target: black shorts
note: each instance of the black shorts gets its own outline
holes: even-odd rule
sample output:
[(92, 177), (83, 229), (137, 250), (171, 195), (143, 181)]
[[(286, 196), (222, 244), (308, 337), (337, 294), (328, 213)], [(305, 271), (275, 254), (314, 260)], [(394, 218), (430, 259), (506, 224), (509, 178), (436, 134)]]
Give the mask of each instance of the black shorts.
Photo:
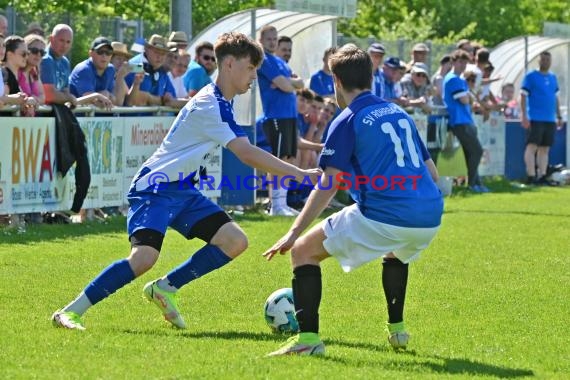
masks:
[(549, 147), (553, 145), (556, 128), (556, 123), (554, 122), (530, 121), (530, 128), (527, 137), (527, 144), (535, 144), (539, 146)]
[(273, 155), (279, 158), (288, 157), (295, 157), (297, 153), (297, 121), (295, 118), (285, 119), (274, 119), (268, 118), (263, 124), (263, 130), (268, 141), (272, 149)]

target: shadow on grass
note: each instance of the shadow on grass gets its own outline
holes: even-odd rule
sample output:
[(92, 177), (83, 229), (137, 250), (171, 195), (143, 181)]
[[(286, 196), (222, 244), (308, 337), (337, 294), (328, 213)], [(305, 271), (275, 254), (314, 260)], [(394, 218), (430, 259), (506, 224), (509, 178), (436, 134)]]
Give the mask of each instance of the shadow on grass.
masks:
[[(379, 367), (395, 371), (422, 372), (427, 371), (442, 374), (461, 374), (477, 376), (492, 376), (502, 378), (534, 377), (534, 371), (527, 369), (512, 368), (479, 362), (474, 360), (458, 358), (449, 358), (436, 355), (422, 355), (413, 350), (395, 352), (387, 345), (355, 342), (338, 339), (324, 339), (326, 347), (337, 346), (380, 353), (398, 355), (399, 359), (373, 359), (367, 360), (336, 357), (329, 348), (327, 356), (313, 356), (315, 360), (329, 361), (355, 367)], [(245, 340), (273, 342), (277, 345), (285, 341), (289, 336), (269, 333), (238, 331), (212, 331), (190, 332), (171, 330), (176, 332), (176, 336), (195, 339), (219, 339), (232, 341), (239, 340)], [(144, 330), (120, 329), (122, 333), (167, 336), (173, 336), (169, 330)]]
[(456, 213), (459, 214), (463, 213), (478, 214), (487, 214), (510, 215), (538, 216), (561, 217), (566, 218), (570, 217), (570, 214), (543, 213), (543, 212), (520, 211), (514, 210), (489, 210), (487, 209), (483, 210), (479, 210), (454, 209), (450, 210), (445, 210), (444, 214), (452, 214)]

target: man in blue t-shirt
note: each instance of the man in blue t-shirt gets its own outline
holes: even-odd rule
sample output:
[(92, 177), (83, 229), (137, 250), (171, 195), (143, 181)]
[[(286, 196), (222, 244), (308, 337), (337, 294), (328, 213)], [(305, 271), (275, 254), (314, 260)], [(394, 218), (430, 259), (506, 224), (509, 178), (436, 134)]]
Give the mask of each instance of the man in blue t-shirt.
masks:
[(451, 57), (453, 68), (445, 77), (443, 83), (443, 100), (447, 109), (449, 117), (448, 128), (458, 139), (462, 147), (464, 153), (468, 174), (468, 185), (472, 191), (480, 193), (489, 191), (489, 189), (482, 184), (478, 172), (478, 167), (482, 156), (483, 150), (477, 136), (477, 130), (472, 117), (471, 110), (471, 105), (473, 98), (469, 90), (468, 84), (461, 76), (471, 56), (463, 50), (456, 50)]
[[(266, 136), (271, 146), (274, 155), (290, 163), (294, 163), (297, 153), (297, 124), (296, 89), (304, 86), (301, 78), (292, 78), (292, 71), (285, 61), (275, 55), (278, 39), (277, 29), (273, 26), (267, 25), (260, 29), (260, 42), (263, 47), (265, 56), (262, 65), (257, 71), (259, 88), (263, 111), (266, 118), (263, 127)], [(282, 187), (277, 184), (272, 193), (272, 203), (270, 215), (295, 216), (295, 212), (289, 208), (286, 202), (287, 189)]]
[(45, 96), (45, 100), (47, 104), (61, 104), (70, 103), (74, 108), (77, 104), (77, 98), (69, 92), (69, 75), (71, 71), (69, 60), (65, 55), (70, 51), (73, 39), (73, 30), (67, 24), (59, 24), (54, 27), (50, 36), (48, 50), (42, 59), (40, 70)]
[(198, 44), (195, 49), (195, 55), (194, 59), (190, 64), (186, 72), (183, 77), (184, 86), (187, 92), (189, 97), (193, 96), (202, 88), (206, 85), (212, 82), (211, 77), (210, 77), (216, 69), (216, 64), (213, 46), (210, 42), (205, 41)]
[(385, 98), (384, 93), (384, 77), (382, 68), (385, 52), (385, 47), (381, 43), (375, 42), (370, 45), (367, 51), (371, 58), (373, 66), (372, 72), (373, 74), (372, 79), (371, 92), (375, 95), (381, 98)]
[(123, 106), (117, 103), (114, 93), (115, 89), (115, 69), (110, 63), (113, 52), (112, 41), (104, 37), (98, 37), (93, 40), (89, 54), (90, 58), (77, 64), (71, 73), (69, 80), (70, 92), (77, 98), (94, 93), (98, 93), (107, 98), (113, 103), (118, 106)]
[[(405, 348), (408, 341), (403, 319), (403, 314), (408, 272), (408, 263), (416, 259), (429, 244), (439, 229), (443, 208), (443, 199), (435, 183), (437, 171), (420, 137), (413, 121), (400, 107), (375, 96), (370, 91), (372, 72), (371, 60), (367, 52), (349, 43), (339, 49), (329, 60), (334, 79), (336, 99), (343, 112), (332, 122), (320, 161), (324, 174), (288, 233), (263, 255), (269, 260), (277, 253), (283, 254), (291, 249), (293, 272), (292, 287), (300, 333), (278, 350), (268, 355), (307, 355), (324, 354), (325, 347), (319, 336), (319, 305), (321, 300), (322, 286), (320, 262), (331, 256), (337, 259), (344, 271), (351, 271), (377, 258), (383, 257), (383, 284), (388, 310), (388, 340), (395, 349)], [(304, 236), (300, 235), (326, 207), (338, 189), (348, 189), (356, 204), (347, 207), (316, 224)]]
[(335, 52), (337, 48), (336, 47), (332, 47), (325, 50), (323, 58), (323, 66), (321, 70), (311, 76), (309, 88), (313, 91), (318, 95), (325, 97), (330, 97), (334, 96), (334, 85), (332, 75), (328, 64), (328, 60), (331, 54)]
[(528, 130), (527, 143), (524, 155), (527, 174), (527, 184), (548, 184), (546, 173), (548, 165), (549, 149), (554, 141), (555, 129), (562, 126), (562, 120), (558, 95), (559, 89), (556, 76), (549, 71), (551, 64), (551, 54), (547, 50), (540, 54), (538, 70), (533, 70), (525, 75), (521, 88), (521, 103), (522, 127)]

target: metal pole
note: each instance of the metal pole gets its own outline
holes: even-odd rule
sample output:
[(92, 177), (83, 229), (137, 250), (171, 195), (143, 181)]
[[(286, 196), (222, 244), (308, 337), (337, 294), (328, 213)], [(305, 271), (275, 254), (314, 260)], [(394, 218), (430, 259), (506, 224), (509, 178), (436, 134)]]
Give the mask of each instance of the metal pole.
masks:
[(528, 45), (528, 36), (525, 36), (524, 39), (524, 50), (525, 54), (524, 61), (525, 75), (528, 71), (528, 66), (529, 62), (528, 57), (528, 50), (529, 52)]
[(184, 31), (187, 35), (190, 41), (192, 38), (192, 0), (171, 0), (170, 5), (170, 31)]

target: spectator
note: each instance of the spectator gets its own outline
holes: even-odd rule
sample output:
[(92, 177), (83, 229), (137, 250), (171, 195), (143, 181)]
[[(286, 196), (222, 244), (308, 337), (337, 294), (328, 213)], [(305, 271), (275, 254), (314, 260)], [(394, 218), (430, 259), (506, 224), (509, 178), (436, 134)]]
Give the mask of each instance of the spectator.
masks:
[(445, 77), (443, 86), (444, 90), (444, 101), (446, 105), (449, 116), (449, 129), (458, 139), (463, 149), (468, 173), (468, 184), (471, 190), (478, 193), (489, 192), (489, 189), (484, 186), (481, 181), (478, 172), (478, 167), (482, 156), (483, 150), (477, 136), (477, 131), (471, 113), (471, 104), (472, 100), (467, 82), (460, 76), (465, 70), (470, 58), (469, 53), (463, 50), (456, 50), (452, 55), (453, 69)]
[(210, 77), (216, 69), (216, 63), (213, 46), (210, 42), (204, 41), (198, 44), (195, 49), (195, 58), (190, 64), (183, 78), (185, 88), (189, 97), (193, 96), (203, 87), (212, 82), (211, 77)]
[(31, 22), (28, 26), (24, 36), (30, 35), (33, 34), (43, 37), (45, 36), (45, 32), (40, 23), (36, 22)]
[(41, 35), (33, 34), (29, 34), (24, 38), (29, 52), (27, 59), (27, 63), (25, 68), (21, 69), (18, 75), (18, 79), (21, 89), (27, 96), (34, 97), (40, 105), (45, 103), (45, 98), (42, 81), (39, 77), (39, 68), (42, 58), (46, 51), (46, 43), (44, 39)]
[(523, 80), (521, 88), (521, 116), (523, 128), (528, 130), (527, 144), (524, 155), (528, 183), (542, 185), (549, 184), (546, 176), (547, 172), (549, 149), (554, 141), (555, 129), (562, 126), (562, 117), (558, 95), (559, 89), (556, 75), (550, 71), (552, 58), (550, 52), (545, 51), (540, 54), (539, 61), (539, 68), (527, 73)]
[[(257, 72), (262, 105), (264, 114), (266, 118), (263, 127), (266, 136), (271, 146), (274, 155), (290, 163), (295, 163), (297, 151), (297, 127), (296, 123), (297, 113), (295, 90), (302, 87), (303, 83), (291, 78), (291, 70), (285, 61), (275, 55), (278, 38), (277, 28), (270, 25), (264, 25), (260, 31), (260, 42), (264, 49), (265, 57), (262, 65)], [(272, 191), (272, 195), (270, 215), (294, 216), (298, 214), (286, 204), (287, 190), (277, 184)]]
[(466, 39), (462, 39), (456, 43), (456, 49), (462, 50), (467, 52), (470, 56), (470, 60), (469, 58), (470, 62), (474, 51), (470, 40)]
[[(101, 96), (91, 96), (90, 98), (92, 103), (103, 108), (110, 109), (116, 101), (115, 90), (115, 69), (110, 63), (113, 54), (112, 43), (110, 40), (104, 37), (97, 37), (92, 41), (88, 59), (78, 63), (71, 73), (69, 79), (69, 85), (71, 94), (77, 98), (98, 94)], [(87, 101), (83, 102), (78, 101), (78, 103), (87, 103)]]
[(381, 98), (384, 98), (384, 89), (385, 85), (384, 80), (384, 76), (382, 71), (383, 61), (385, 53), (385, 49), (383, 45), (377, 42), (370, 45), (367, 51), (372, 61), (373, 66), (372, 71), (373, 74), (371, 91), (373, 94)]
[(191, 57), (187, 51), (183, 50), (178, 50), (179, 54), (178, 58), (172, 69), (167, 73), (173, 85), (175, 92), (176, 97), (180, 99), (184, 98), (188, 99), (188, 93), (185, 88), (183, 78), (189, 66)]
[(408, 106), (415, 109), (419, 109), (428, 115), (431, 110), (428, 101), (431, 95), (431, 91), (428, 73), (428, 69), (425, 63), (417, 62), (412, 65), (409, 77), (402, 80), (401, 84), (403, 92), (403, 96), (408, 99)]
[(506, 83), (502, 85), (501, 94), (501, 102), (504, 108), (503, 112), (506, 119), (520, 119), (520, 107), (516, 99), (515, 94), (515, 87), (513, 83)]
[(167, 42), (168, 52), (166, 55), (166, 58), (162, 66), (163, 70), (168, 73), (173, 69), (176, 64), (178, 60), (179, 56), (178, 50), (176, 46), (176, 43), (172, 42)]
[(447, 118), (445, 106), (443, 100), (443, 81), (448, 72), (452, 69), (451, 56), (446, 54), (440, 60), (440, 67), (433, 76), (431, 80), (432, 87), (432, 94), (431, 99), (432, 105), (430, 115), (428, 116), (427, 137), (426, 145), (434, 163), (437, 165), (438, 156), (441, 146), (442, 134), (444, 134), (444, 129)]
[(337, 47), (332, 47), (325, 50), (323, 58), (323, 66), (321, 70), (311, 76), (309, 88), (317, 94), (324, 97), (334, 97), (334, 86), (332, 74), (329, 67), (328, 62), (329, 56), (336, 51)]
[[(111, 63), (115, 70), (115, 87), (114, 91), (115, 99), (115, 104), (118, 106), (123, 106), (125, 102), (125, 98), (128, 90), (125, 80), (126, 75), (132, 71), (137, 69), (131, 67), (127, 61), (133, 56), (128, 52), (127, 47), (124, 43), (113, 41), (111, 45), (113, 49), (113, 55), (111, 58)], [(140, 68), (142, 71), (142, 63)]]
[(26, 67), (27, 63), (28, 52), (26, 44), (23, 37), (13, 35), (6, 38), (5, 42), (6, 50), (4, 62), (3, 75), (4, 80), (7, 87), (7, 94), (12, 95), (15, 102), (14, 104), (20, 105), (21, 112), (25, 115), (30, 115), (39, 104), (36, 98), (26, 95), (21, 89), (18, 80), (19, 72)]
[(47, 104), (63, 104), (68, 103), (73, 107), (77, 106), (77, 98), (69, 92), (69, 77), (71, 70), (69, 61), (65, 55), (70, 51), (73, 38), (73, 31), (67, 24), (58, 24), (53, 29), (49, 39), (48, 51), (44, 56), (41, 63), (40, 74), (44, 89), (45, 96)]
[(411, 56), (411, 60), (408, 64), (408, 71), (412, 72), (411, 71), (412, 67), (415, 63), (423, 63), (427, 65), (428, 61), (428, 55), (430, 51), (429, 47), (424, 43), (418, 43), (413, 46)]
[[(129, 88), (129, 92), (126, 100), (128, 105), (141, 106), (162, 105), (177, 108), (181, 108), (186, 102), (179, 102), (175, 96), (175, 91), (169, 78), (166, 72), (162, 69), (166, 56), (169, 51), (165, 38), (159, 35), (155, 34), (146, 42), (142, 59), (144, 73), (131, 73), (126, 76), (125, 80)], [(133, 63), (134, 57), (129, 63)]]
[(390, 57), (384, 62), (383, 69), (383, 81), (384, 87), (382, 93), (385, 100), (392, 102), (404, 107), (408, 105), (407, 99), (402, 96), (401, 91), (401, 87), (399, 87), (399, 83), (405, 72), (406, 66), (398, 57)]
[[(23, 105), (25, 101), (25, 94), (21, 92), (15, 94), (11, 94), (9, 89), (7, 74), (8, 73), (4, 73), (5, 70), (1, 64), (0, 67), (0, 107), (7, 105)], [(5, 44), (5, 40), (4, 36), (0, 33), (0, 53), (1, 61), (4, 61), (6, 51)], [(7, 116), (12, 115), (10, 114), (6, 114)]]
[(324, 98), (324, 105), (319, 116), (319, 120), (317, 124), (317, 129), (313, 138), (313, 142), (317, 143), (324, 142), (326, 136), (326, 132), (337, 111), (338, 107), (334, 100), (330, 98)]
[[(9, 33), (8, 32), (8, 20), (4, 15), (0, 15), (0, 34), (1, 34), (6, 37)], [(0, 58), (2, 58), (1, 56)]]
[(182, 51), (186, 51), (186, 50), (188, 46), (188, 39), (187, 34), (183, 31), (173, 31), (170, 35), (168, 41), (168, 42), (173, 43), (174, 43), (179, 52), (180, 54), (181, 52)]

